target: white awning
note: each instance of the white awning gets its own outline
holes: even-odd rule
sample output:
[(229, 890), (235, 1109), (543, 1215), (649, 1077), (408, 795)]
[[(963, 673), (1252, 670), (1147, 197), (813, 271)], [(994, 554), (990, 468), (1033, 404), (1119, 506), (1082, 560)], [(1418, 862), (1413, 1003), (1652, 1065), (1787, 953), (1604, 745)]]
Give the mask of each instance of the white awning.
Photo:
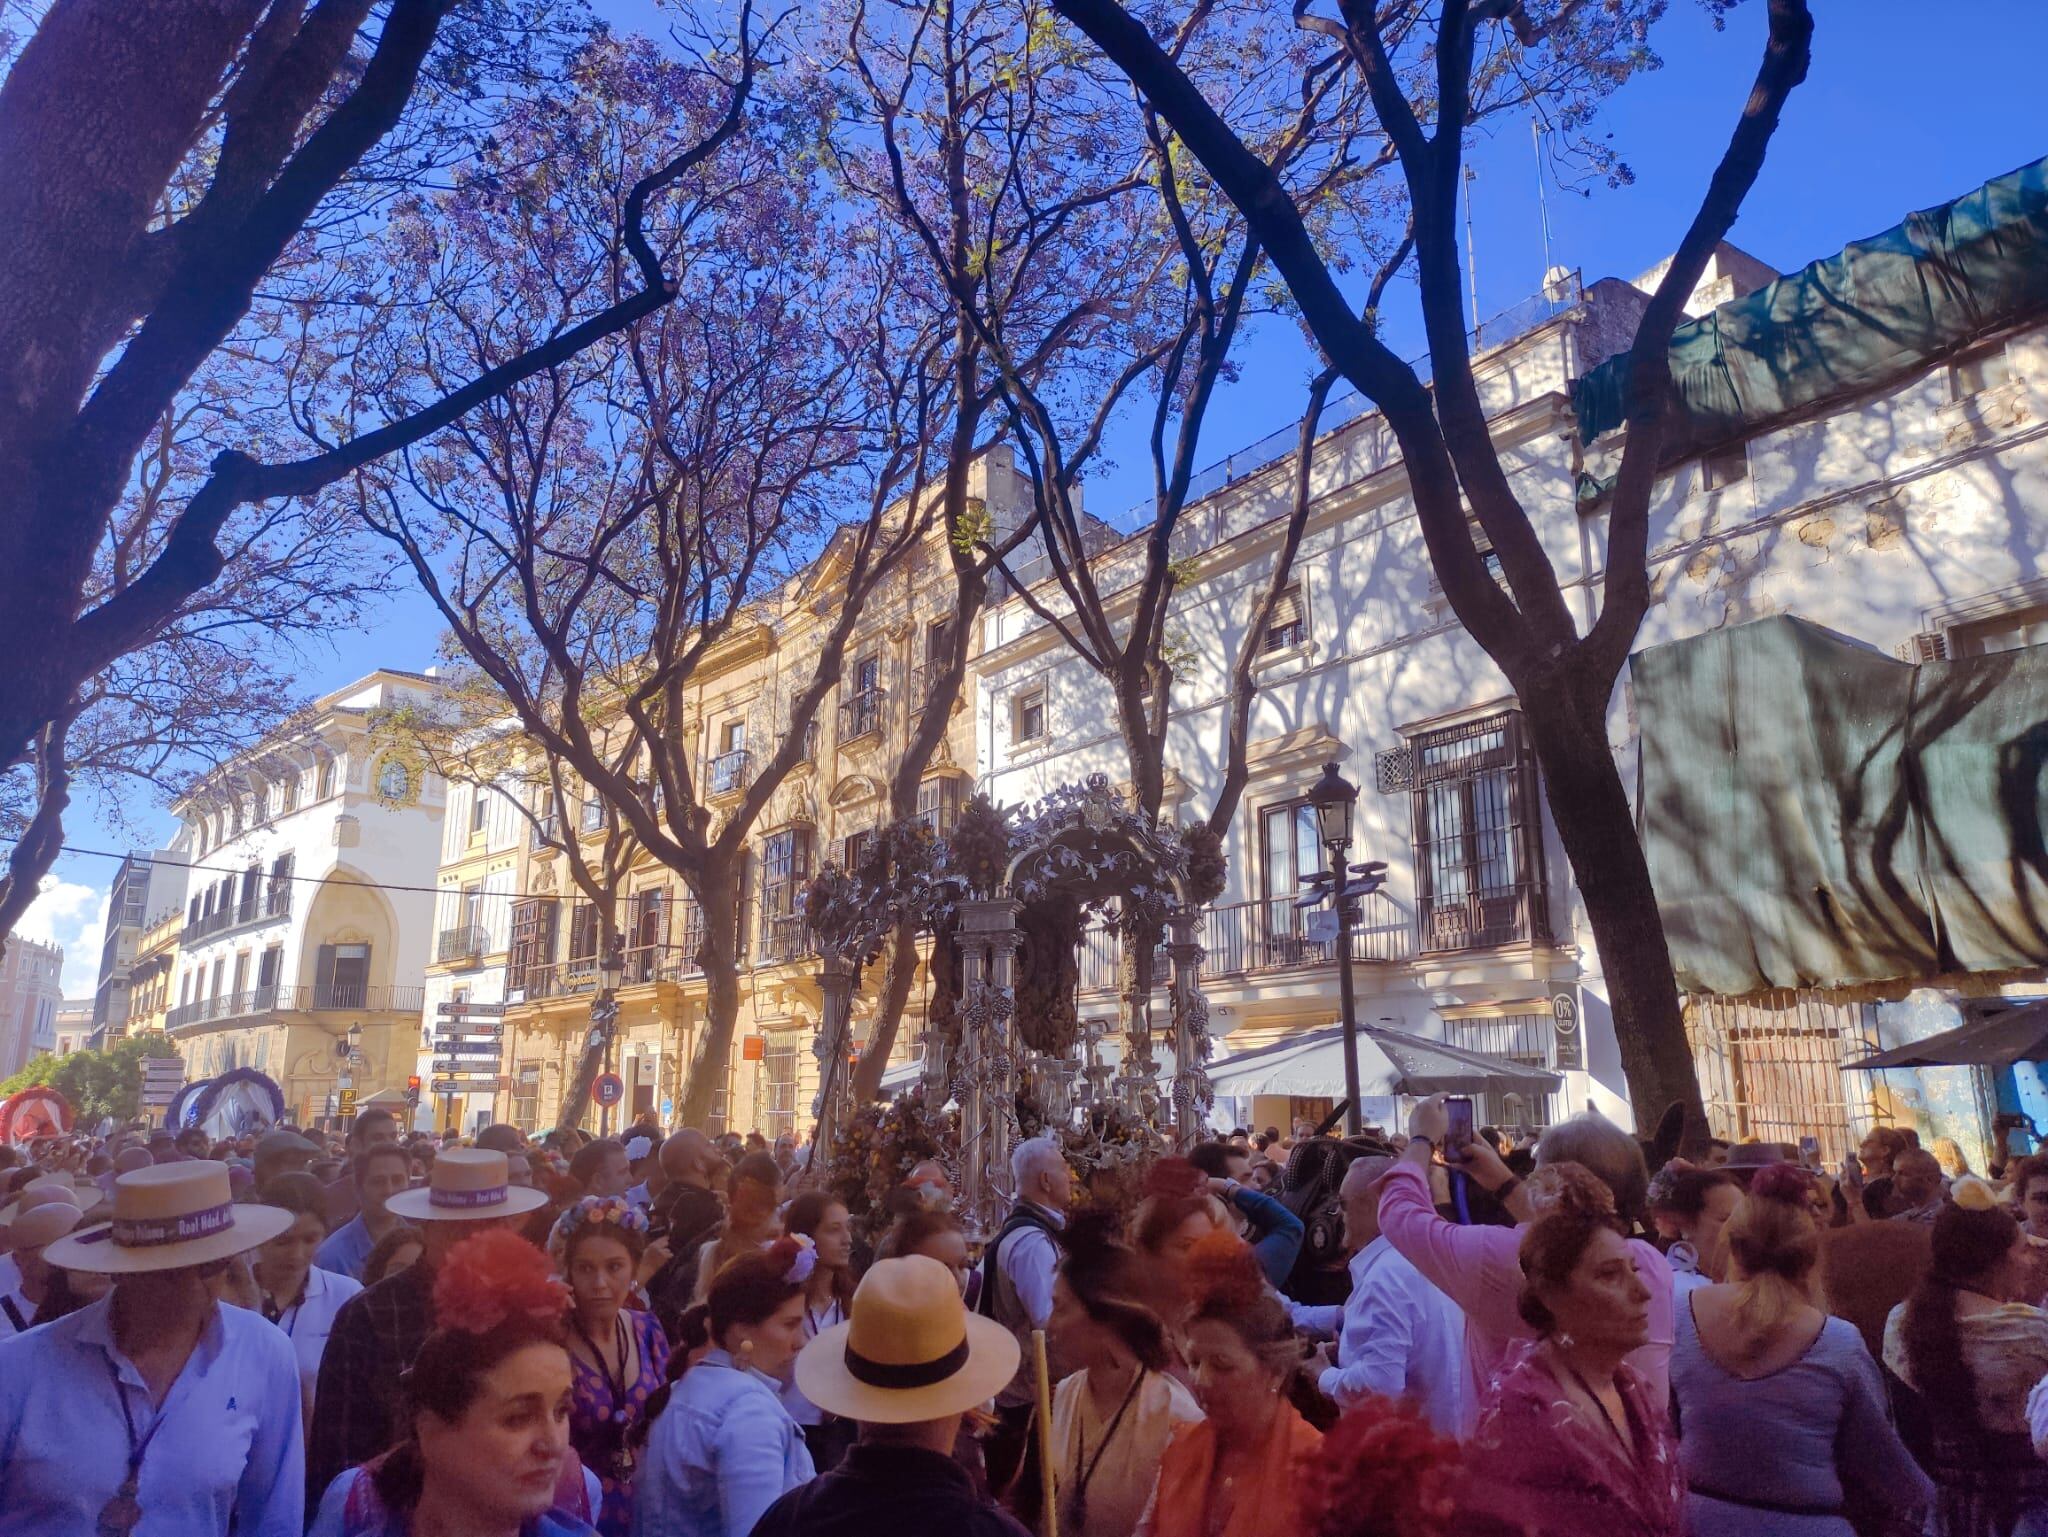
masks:
[[(1375, 1026), (1358, 1028), (1359, 1093), (1366, 1098), (1510, 1090), (1545, 1094), (1559, 1088), (1561, 1076), (1548, 1070)], [(1331, 1025), (1237, 1054), (1210, 1067), (1210, 1080), (1218, 1096), (1280, 1095), (1341, 1098), (1346, 1092), (1342, 1028)]]

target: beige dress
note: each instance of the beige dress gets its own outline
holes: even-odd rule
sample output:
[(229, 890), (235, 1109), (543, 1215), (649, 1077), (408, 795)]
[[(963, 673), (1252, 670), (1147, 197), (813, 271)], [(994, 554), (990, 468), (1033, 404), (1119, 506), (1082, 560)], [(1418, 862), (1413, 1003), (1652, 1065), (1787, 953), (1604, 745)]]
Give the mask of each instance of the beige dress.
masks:
[[(1203, 1413), (1186, 1387), (1163, 1373), (1147, 1372), (1105, 1451), (1103, 1442), (1116, 1409), (1101, 1417), (1087, 1389), (1087, 1372), (1082, 1370), (1060, 1381), (1053, 1393), (1052, 1434), (1062, 1537), (1131, 1537), (1146, 1506), (1168, 1439), (1176, 1425), (1203, 1420)], [(1072, 1519), (1084, 1475), (1083, 1517), (1077, 1526)]]
[[(2026, 1304), (2013, 1303), (1958, 1319), (1958, 1336), (1976, 1386), (1980, 1422), (1987, 1431), (2013, 1433), (2028, 1430), (2026, 1407), (2030, 1390), (2048, 1374), (2048, 1312)], [(1907, 1366), (1902, 1327), (1906, 1303), (1893, 1308), (1885, 1323), (1883, 1363), (1910, 1386), (1915, 1386)]]

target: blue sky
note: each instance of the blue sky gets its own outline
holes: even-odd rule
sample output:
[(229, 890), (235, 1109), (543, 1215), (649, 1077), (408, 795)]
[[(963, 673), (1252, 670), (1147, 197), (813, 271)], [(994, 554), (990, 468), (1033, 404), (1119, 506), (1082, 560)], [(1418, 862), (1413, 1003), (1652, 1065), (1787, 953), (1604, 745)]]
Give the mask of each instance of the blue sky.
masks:
[[(2039, 61), (2048, 55), (2048, 7), (2035, 0), (1954, 0), (1938, 8), (1897, 0), (1818, 0), (1813, 72), (1794, 98), (1731, 240), (1781, 271), (1794, 268), (2048, 152), (2048, 128), (2039, 110)], [(1754, 75), (1764, 24), (1759, 0), (1739, 7), (1718, 34), (1694, 0), (1675, 0), (1655, 39), (1665, 67), (1633, 81), (1609, 102), (1602, 126), (1637, 176), (1632, 186), (1582, 193), (1547, 184), (1552, 261), (1579, 268), (1587, 279), (1635, 276), (1667, 255), (1689, 221)], [(1526, 120), (1503, 120), (1474, 154), (1473, 214), (1479, 311), (1493, 316), (1539, 289), (1543, 268), (1535, 156)], [(1201, 460), (1209, 463), (1291, 422), (1298, 413), (1311, 359), (1291, 326), (1270, 325), (1242, 345), (1243, 376), (1216, 405)], [(417, 669), (432, 661), (439, 626), (424, 599), (408, 592), (377, 611), (362, 631), (340, 634), (304, 659), (303, 681), (308, 694), (339, 686), (380, 664)], [(21, 932), (66, 945), (66, 996), (79, 997), (92, 989), (111, 860), (67, 854)], [(173, 830), (169, 815), (144, 803), (127, 808), (142, 840), (120, 829), (102, 806), (74, 806), (67, 843), (117, 851)], [(1090, 508), (1112, 518), (1150, 493), (1141, 428), (1127, 424), (1116, 446), (1123, 465), (1089, 489)], [(1395, 295), (1385, 306), (1391, 341), (1407, 355), (1421, 350), (1410, 295)], [(600, 0), (599, 8), (623, 27), (658, 24), (658, 11), (644, 0)]]

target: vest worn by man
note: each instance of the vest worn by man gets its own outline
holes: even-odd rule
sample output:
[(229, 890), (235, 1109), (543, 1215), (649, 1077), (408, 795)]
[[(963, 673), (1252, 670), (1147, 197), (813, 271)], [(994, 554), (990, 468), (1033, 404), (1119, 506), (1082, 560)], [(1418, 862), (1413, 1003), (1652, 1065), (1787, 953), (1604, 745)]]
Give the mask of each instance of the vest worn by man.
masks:
[(1035, 1228), (1056, 1242), (1058, 1229), (1043, 1211), (1027, 1203), (1018, 1202), (985, 1252), (976, 1311), (1003, 1325), (1018, 1338), (1022, 1348), (1017, 1378), (997, 1397), (998, 1407), (1031, 1400), (1031, 1333), (1034, 1326), (1008, 1277), (1003, 1274), (1000, 1261), (1004, 1248), (1018, 1233)]

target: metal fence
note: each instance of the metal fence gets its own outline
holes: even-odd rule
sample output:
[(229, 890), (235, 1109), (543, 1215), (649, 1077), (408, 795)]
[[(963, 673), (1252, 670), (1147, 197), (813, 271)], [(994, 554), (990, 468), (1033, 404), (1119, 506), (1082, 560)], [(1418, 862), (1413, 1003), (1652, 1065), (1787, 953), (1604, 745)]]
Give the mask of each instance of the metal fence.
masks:
[(1844, 1071), (1843, 1063), (1878, 1049), (1875, 1004), (1840, 1000), (1812, 990), (1779, 990), (1739, 1001), (1696, 994), (1684, 1000), (1685, 1020), (1709, 1121), (1716, 1135), (1732, 1140), (1797, 1143), (1806, 1135), (1817, 1137), (1824, 1157), (1831, 1165), (1850, 1154), (1875, 1119), (1863, 1075)]
[[(1249, 901), (1207, 909), (1197, 938), (1204, 948), (1203, 976), (1222, 977), (1336, 967), (1334, 941), (1310, 938), (1302, 928), (1303, 915), (1291, 898), (1279, 901)], [(1385, 963), (1405, 959), (1414, 954), (1415, 930), (1413, 917), (1383, 891), (1360, 900), (1360, 915), (1350, 934), (1352, 959), (1358, 964)], [(1116, 925), (1097, 925), (1084, 932), (1080, 954), (1080, 989), (1083, 994), (1115, 993), (1119, 988), (1120, 939)], [(1170, 968), (1163, 943), (1155, 955), (1154, 976), (1160, 988), (1170, 981)]]

